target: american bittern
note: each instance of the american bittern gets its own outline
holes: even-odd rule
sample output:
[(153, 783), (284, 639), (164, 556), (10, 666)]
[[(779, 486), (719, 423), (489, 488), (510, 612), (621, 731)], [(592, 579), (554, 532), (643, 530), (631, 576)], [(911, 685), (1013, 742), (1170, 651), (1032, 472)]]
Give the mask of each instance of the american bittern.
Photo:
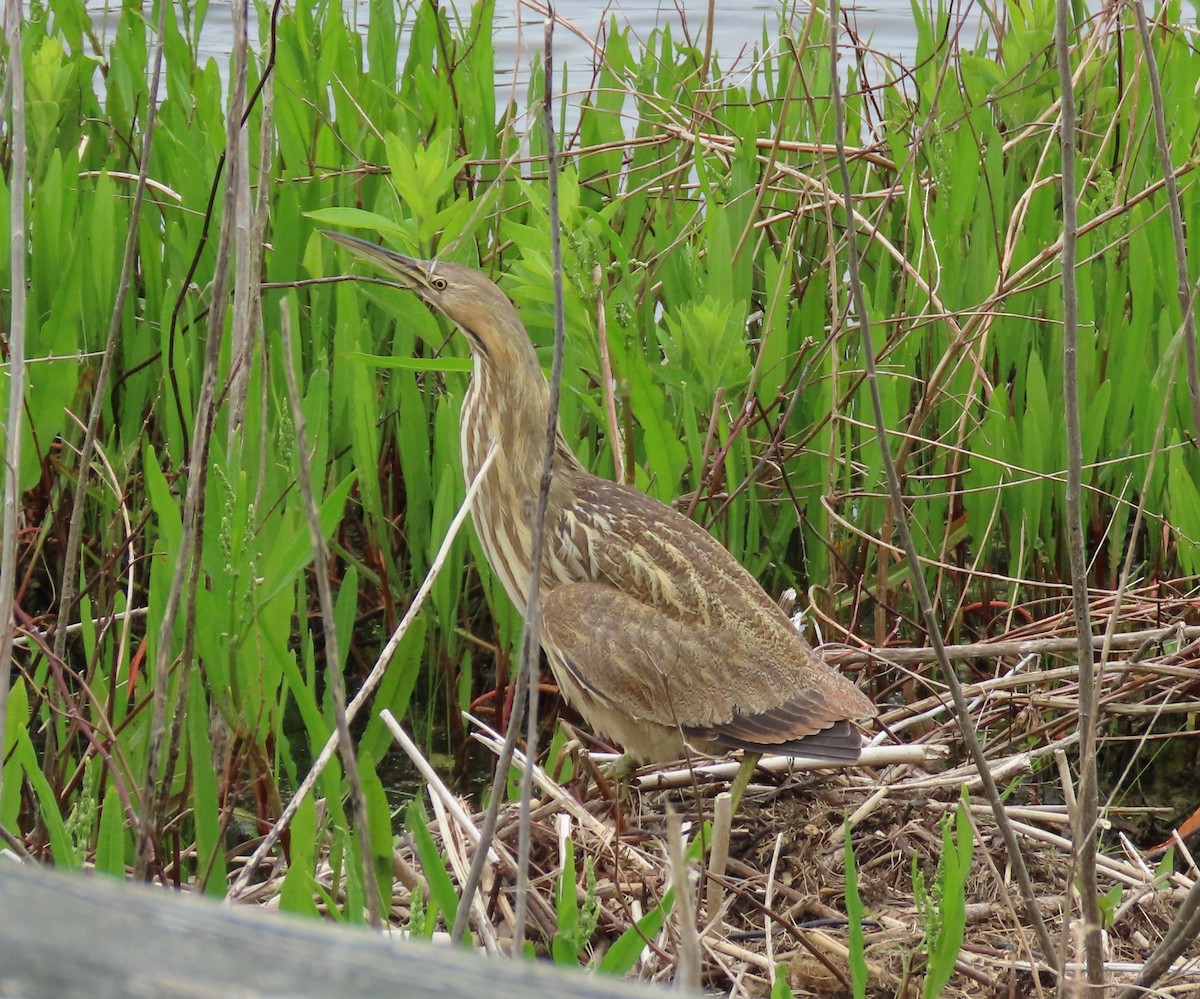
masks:
[[(685, 743), (707, 753), (739, 748), (754, 756), (768, 751), (836, 762), (854, 762), (860, 754), (860, 735), (853, 722), (877, 714), (871, 700), (819, 658), (782, 610), (724, 547), (688, 517), (634, 489), (597, 477), (584, 469), (559, 433), (548, 505), (541, 575), (542, 605), (541, 641), (556, 680), (566, 698), (590, 724), (622, 745), (633, 758), (660, 761), (681, 758)], [(458, 265), (409, 258), (357, 238), (331, 232), (327, 235), (416, 293), (428, 307), (455, 322), (470, 342), (474, 372), (462, 407), (461, 450), (466, 480), (473, 481), (493, 440), (499, 451), (472, 508), (477, 534), (490, 565), (523, 615), (531, 574), (531, 518), (541, 477), (549, 391), (532, 344), (512, 304), (498, 287), (478, 271)]]

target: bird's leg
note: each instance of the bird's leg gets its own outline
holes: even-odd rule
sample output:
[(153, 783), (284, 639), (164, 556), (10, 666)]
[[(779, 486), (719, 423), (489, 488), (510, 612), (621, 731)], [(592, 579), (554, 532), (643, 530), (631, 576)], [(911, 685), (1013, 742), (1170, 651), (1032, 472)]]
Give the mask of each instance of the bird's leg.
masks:
[(629, 786), (638, 767), (637, 761), (629, 754), (623, 754), (606, 763), (597, 764), (585, 753), (586, 766), (592, 778), (606, 797), (612, 797), (610, 784)]
[(736, 814), (741, 799), (762, 755), (760, 752), (744, 751), (738, 770), (730, 786), (731, 800), (731, 813)]
[(636, 761), (626, 753), (608, 763), (599, 765), (593, 761), (588, 753), (584, 752), (582, 758), (588, 773), (602, 797), (612, 805), (614, 820), (619, 833), (622, 829), (620, 804), (622, 798), (628, 801), (632, 801), (632, 777), (637, 767)]
[(622, 800), (633, 807), (633, 789), (632, 780), (638, 768), (638, 761), (628, 753), (624, 753), (610, 763), (601, 768), (613, 783), (613, 792), (614, 818), (618, 833), (624, 829), (621, 808)]
[(604, 767), (610, 778), (619, 783), (629, 786), (639, 766), (638, 761), (628, 753), (623, 753)]

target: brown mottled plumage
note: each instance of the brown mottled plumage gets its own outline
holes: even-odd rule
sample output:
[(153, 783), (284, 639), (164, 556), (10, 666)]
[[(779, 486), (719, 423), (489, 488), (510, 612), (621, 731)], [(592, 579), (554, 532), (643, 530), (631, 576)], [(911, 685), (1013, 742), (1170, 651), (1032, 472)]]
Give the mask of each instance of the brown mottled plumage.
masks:
[[(542, 574), (542, 643), (564, 696), (592, 725), (618, 742), (635, 758), (657, 760), (681, 758), (685, 743), (708, 752), (737, 747), (753, 752), (777, 752), (839, 762), (854, 762), (860, 753), (860, 734), (852, 722), (876, 715), (874, 705), (850, 682), (823, 662), (749, 573), (703, 529), (677, 511), (633, 489), (596, 477), (583, 468), (559, 435), (548, 508)], [(475, 370), (463, 406), (461, 446), (466, 480), (473, 481), (493, 440), (499, 443), (498, 453), (472, 509), (478, 536), (490, 564), (519, 610), (524, 614), (531, 564), (530, 516), (536, 505), (549, 392), (529, 337), (507, 297), (479, 271), (457, 265), (411, 259), (354, 237), (325, 233), (417, 293), (428, 306), (454, 320), (470, 341)]]

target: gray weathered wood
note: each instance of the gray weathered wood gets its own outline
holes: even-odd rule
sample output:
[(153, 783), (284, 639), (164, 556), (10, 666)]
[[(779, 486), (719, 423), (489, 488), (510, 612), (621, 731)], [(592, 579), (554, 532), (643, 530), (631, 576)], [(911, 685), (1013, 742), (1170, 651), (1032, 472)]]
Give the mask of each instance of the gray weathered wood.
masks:
[(0, 857), (0, 998), (61, 999), (72, 997), (223, 997), (270, 996), (307, 997), (370, 997), (492, 999), (654, 999), (662, 990), (527, 961), (491, 960), (466, 951), (378, 936), (365, 929), (349, 928), (248, 908), (229, 908), (210, 901), (138, 885), (18, 865)]

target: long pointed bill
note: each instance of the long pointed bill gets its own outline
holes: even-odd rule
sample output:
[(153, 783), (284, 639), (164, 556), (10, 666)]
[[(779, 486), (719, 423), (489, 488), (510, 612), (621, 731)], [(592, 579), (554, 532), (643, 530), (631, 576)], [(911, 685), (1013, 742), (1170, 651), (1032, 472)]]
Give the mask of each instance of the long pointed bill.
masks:
[(430, 262), (408, 257), (386, 248), (357, 237), (334, 231), (321, 230), (322, 235), (343, 246), (359, 257), (412, 290), (421, 293), (430, 290)]

